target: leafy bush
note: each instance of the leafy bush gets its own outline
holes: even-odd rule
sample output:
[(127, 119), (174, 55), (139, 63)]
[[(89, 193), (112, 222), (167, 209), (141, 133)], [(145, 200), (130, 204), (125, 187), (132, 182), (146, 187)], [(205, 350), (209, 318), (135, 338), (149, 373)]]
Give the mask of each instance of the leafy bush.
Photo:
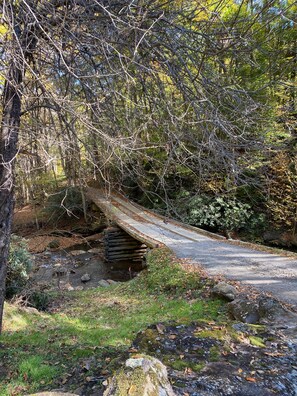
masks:
[(19, 294), (27, 284), (29, 277), (29, 273), (32, 264), (30, 255), (27, 249), (26, 243), (22, 238), (12, 235), (9, 256), (7, 277), (6, 284), (6, 297), (10, 298), (17, 294)]
[(65, 217), (80, 215), (84, 211), (83, 205), (82, 198), (80, 190), (75, 187), (69, 187), (49, 196), (47, 202), (45, 211), (51, 216), (51, 220), (57, 221), (58, 220)]
[(238, 230), (248, 226), (251, 230), (263, 224), (264, 220), (264, 216), (262, 215), (257, 216), (249, 204), (241, 202), (235, 198), (223, 197), (217, 197), (199, 196), (191, 199), (188, 208), (187, 222), (194, 225), (219, 230)]

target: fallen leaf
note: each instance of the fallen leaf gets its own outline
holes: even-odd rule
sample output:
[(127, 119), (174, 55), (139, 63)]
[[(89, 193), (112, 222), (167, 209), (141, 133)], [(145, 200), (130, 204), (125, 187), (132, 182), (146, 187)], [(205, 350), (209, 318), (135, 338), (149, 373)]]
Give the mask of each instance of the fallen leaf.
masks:
[(171, 334), (170, 336), (169, 334), (169, 339), (173, 339), (172, 340), (176, 339), (177, 336), (173, 334)]
[(250, 382), (257, 382), (257, 380), (253, 377), (246, 377), (245, 379)]

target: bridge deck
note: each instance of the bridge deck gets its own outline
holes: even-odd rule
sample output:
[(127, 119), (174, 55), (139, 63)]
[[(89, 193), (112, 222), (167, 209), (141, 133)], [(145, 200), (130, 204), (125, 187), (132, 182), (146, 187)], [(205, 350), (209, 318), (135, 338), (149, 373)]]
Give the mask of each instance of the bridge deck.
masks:
[(107, 196), (100, 190), (88, 188), (87, 195), (105, 214), (109, 219), (113, 221), (135, 238), (151, 247), (164, 245), (168, 247), (180, 258), (188, 258), (203, 266), (210, 275), (222, 274), (228, 278), (240, 281), (253, 286), (260, 290), (272, 293), (278, 298), (297, 306), (297, 260), (287, 257), (262, 251), (258, 248), (252, 248), (243, 244), (233, 243), (221, 237), (179, 223), (175, 221), (165, 219), (115, 194)]

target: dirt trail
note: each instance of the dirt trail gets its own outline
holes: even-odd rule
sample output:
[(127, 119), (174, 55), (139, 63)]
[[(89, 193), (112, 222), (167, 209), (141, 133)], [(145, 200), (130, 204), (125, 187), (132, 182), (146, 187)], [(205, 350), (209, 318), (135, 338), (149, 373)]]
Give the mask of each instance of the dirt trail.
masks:
[(188, 227), (150, 212), (133, 203), (114, 195), (110, 199), (103, 196), (98, 189), (88, 188), (88, 197), (103, 210), (106, 214), (110, 218), (131, 234), (139, 233), (143, 239), (148, 236), (148, 241), (163, 244), (170, 248), (180, 258), (187, 258), (203, 266), (210, 275), (223, 275), (229, 279), (236, 280), (255, 287), (261, 291), (269, 292), (277, 298), (293, 305), (297, 306), (297, 260), (287, 257), (262, 251), (234, 244), (229, 242), (223, 238), (218, 239), (210, 234)]

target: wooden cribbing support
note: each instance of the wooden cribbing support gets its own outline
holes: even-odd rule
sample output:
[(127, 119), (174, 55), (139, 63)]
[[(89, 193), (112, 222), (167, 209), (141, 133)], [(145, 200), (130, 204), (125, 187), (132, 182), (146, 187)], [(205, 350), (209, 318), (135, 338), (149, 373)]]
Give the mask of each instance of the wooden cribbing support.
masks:
[(110, 227), (105, 230), (104, 235), (105, 257), (106, 261), (110, 262), (129, 261), (129, 260), (134, 261), (141, 262), (147, 250), (147, 246), (141, 242), (135, 239), (127, 233), (119, 228), (115, 227)]

